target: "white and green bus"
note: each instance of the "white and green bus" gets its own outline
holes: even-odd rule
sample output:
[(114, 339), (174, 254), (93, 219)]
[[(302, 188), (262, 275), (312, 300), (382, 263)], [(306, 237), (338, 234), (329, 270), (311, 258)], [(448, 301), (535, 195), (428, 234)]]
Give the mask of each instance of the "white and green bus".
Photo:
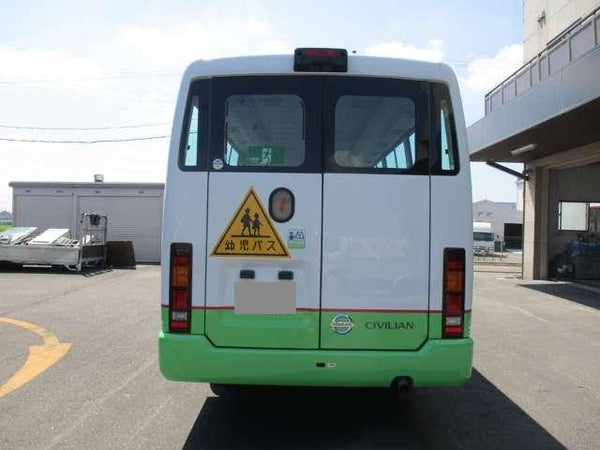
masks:
[(217, 392), (241, 385), (412, 387), (461, 385), (471, 377), (473, 343), (470, 337), (472, 286), (472, 231), (471, 190), (466, 131), (457, 81), (452, 69), (444, 64), (348, 55), (344, 49), (301, 48), (292, 55), (239, 57), (193, 62), (183, 76), (172, 129), (165, 197), (162, 243), (162, 328), (159, 338), (160, 371), (168, 380), (209, 382)]

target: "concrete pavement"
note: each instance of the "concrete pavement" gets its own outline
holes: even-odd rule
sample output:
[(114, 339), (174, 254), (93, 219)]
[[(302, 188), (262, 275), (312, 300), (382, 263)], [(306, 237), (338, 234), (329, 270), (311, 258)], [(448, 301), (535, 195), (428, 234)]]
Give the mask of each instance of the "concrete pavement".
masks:
[[(537, 284), (521, 287), (517, 279), (499, 273), (476, 273), (472, 331), (476, 342), (474, 375), (468, 386), (457, 389), (418, 389), (400, 403), (391, 401), (386, 392), (367, 390), (287, 390), (274, 394), (260, 391), (236, 404), (213, 396), (207, 385), (167, 382), (158, 372), (156, 339), (159, 328), (159, 267), (142, 265), (136, 270), (109, 271), (92, 276), (34, 271), (0, 273), (0, 316), (27, 321), (54, 333), (60, 341), (74, 344), (62, 359), (27, 384), (0, 399), (0, 449), (127, 448), (359, 448), (592, 448), (600, 441), (597, 419), (600, 415), (600, 301), (597, 294), (569, 286), (552, 291), (554, 285)], [(0, 386), (25, 362), (28, 346), (40, 344), (40, 339), (29, 331), (0, 322)]]

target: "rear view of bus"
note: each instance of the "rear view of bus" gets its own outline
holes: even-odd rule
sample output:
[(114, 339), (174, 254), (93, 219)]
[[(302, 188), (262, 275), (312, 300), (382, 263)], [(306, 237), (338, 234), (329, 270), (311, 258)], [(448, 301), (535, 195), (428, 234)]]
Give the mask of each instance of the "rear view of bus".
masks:
[(194, 62), (185, 72), (179, 93), (170, 146), (164, 210), (162, 249), (162, 329), (159, 336), (160, 370), (169, 380), (209, 382), (215, 385), (386, 386), (448, 386), (464, 384), (471, 375), (473, 343), (469, 336), (472, 289), (472, 238), (471, 189), (465, 126), (456, 78), (448, 65), (349, 55), (343, 49), (297, 49), (293, 55), (232, 58)]

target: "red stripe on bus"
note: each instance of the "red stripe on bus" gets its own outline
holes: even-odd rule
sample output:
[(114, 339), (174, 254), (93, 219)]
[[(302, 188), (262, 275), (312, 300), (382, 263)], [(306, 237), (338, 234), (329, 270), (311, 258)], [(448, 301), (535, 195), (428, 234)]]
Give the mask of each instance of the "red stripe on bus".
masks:
[(420, 310), (398, 309), (364, 309), (342, 308), (323, 308), (322, 311), (327, 312), (353, 312), (376, 313), (417, 313), (438, 312), (431, 310)]
[[(318, 308), (306, 308), (300, 307), (295, 310), (306, 312), (317, 312), (321, 311), (326, 312), (354, 312), (377, 313), (428, 313), (441, 313), (441, 310), (417, 310), (373, 309), (352, 309), (330, 308), (325, 308), (321, 310)], [(192, 305), (192, 309), (201, 310), (219, 310), (234, 309), (234, 306), (200, 306)], [(170, 305), (161, 304), (161, 308), (168, 308)], [(472, 309), (467, 309), (464, 313), (471, 313)]]

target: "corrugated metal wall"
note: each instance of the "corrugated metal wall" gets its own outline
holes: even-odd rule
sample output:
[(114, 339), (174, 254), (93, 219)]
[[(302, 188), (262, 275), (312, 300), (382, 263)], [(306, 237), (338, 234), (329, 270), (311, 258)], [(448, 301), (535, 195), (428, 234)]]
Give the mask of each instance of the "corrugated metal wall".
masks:
[(75, 231), (73, 225), (74, 221), (73, 200), (73, 196), (35, 195), (20, 195), (15, 197), (14, 214), (14, 226), (33, 226), (41, 229), (46, 228), (69, 228), (72, 234)]
[(100, 184), (96, 186), (64, 188), (44, 187), (34, 187), (30, 188), (14, 187), (14, 226), (35, 226), (39, 228), (69, 228), (73, 236), (78, 236), (79, 230), (78, 218), (82, 212), (94, 212), (108, 214), (108, 240), (133, 240), (137, 262), (160, 263), (160, 250), (163, 198), (163, 189), (141, 189), (137, 187), (125, 188), (112, 188)]
[(156, 262), (160, 260), (160, 238), (161, 230), (162, 198), (154, 197), (141, 197), (107, 196), (97, 197), (79, 196), (79, 212), (90, 211), (103, 213), (108, 215), (108, 239), (117, 241), (124, 240), (130, 240), (134, 242), (136, 260), (142, 262)]

